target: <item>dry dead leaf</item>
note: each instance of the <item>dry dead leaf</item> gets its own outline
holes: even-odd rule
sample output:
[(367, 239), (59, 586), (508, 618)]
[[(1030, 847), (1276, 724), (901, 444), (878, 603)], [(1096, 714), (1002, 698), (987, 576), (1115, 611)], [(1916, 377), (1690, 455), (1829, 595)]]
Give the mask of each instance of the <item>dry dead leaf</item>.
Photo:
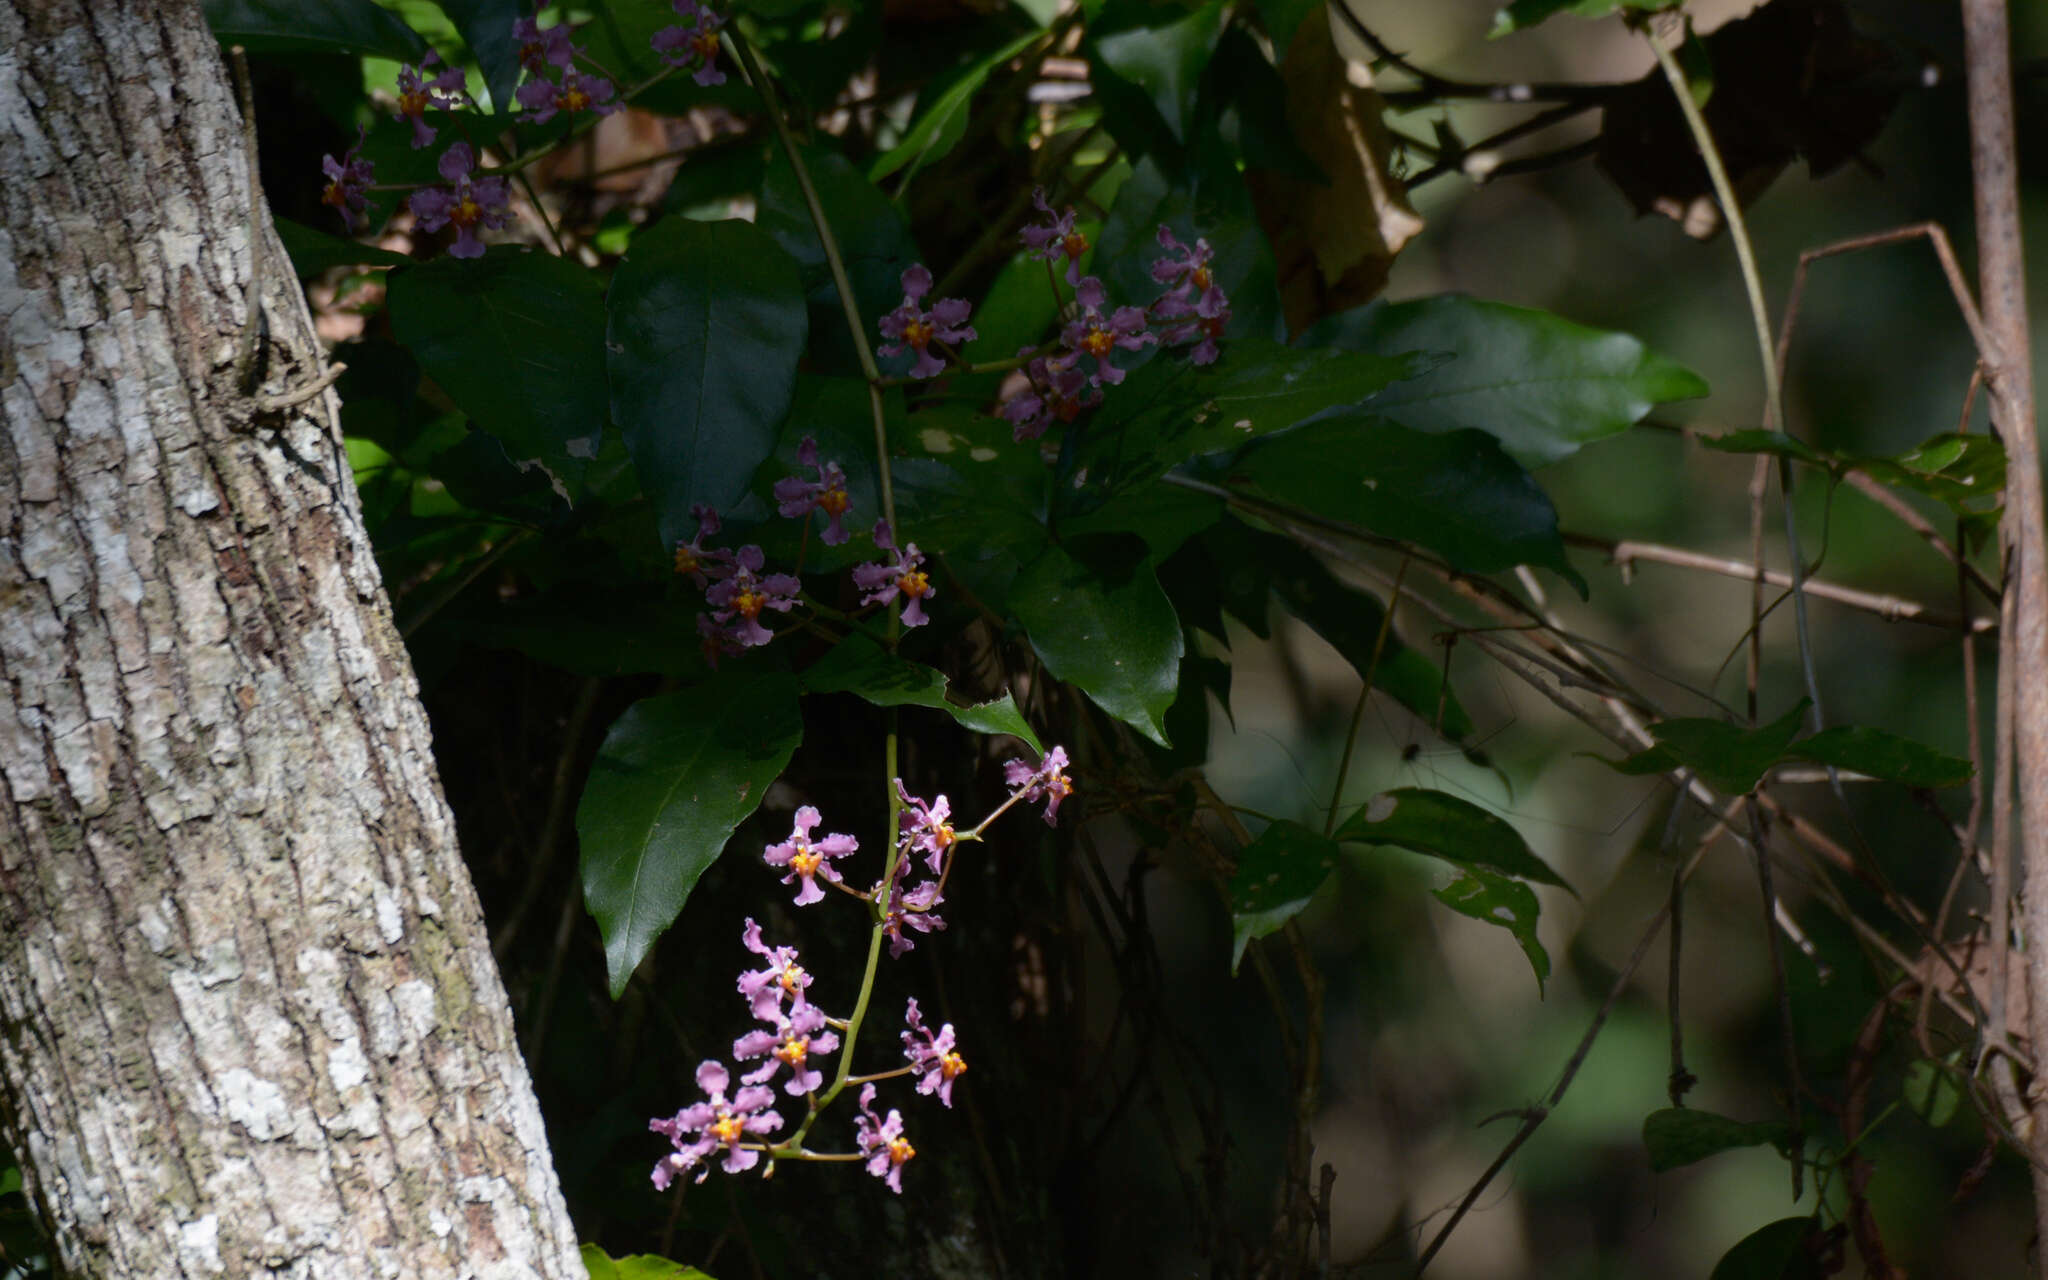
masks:
[(1374, 89), (1368, 65), (1345, 58), (1337, 49), (1327, 8), (1302, 21), (1286, 56), (1287, 120), (1301, 148), (1330, 179), (1327, 185), (1259, 169), (1247, 175), (1262, 224), (1276, 254), (1285, 313), (1290, 332), (1298, 332), (1326, 314), (1358, 306), (1381, 293), (1394, 257), (1424, 226), (1390, 167), (1392, 140), (1383, 122), (1384, 102)]

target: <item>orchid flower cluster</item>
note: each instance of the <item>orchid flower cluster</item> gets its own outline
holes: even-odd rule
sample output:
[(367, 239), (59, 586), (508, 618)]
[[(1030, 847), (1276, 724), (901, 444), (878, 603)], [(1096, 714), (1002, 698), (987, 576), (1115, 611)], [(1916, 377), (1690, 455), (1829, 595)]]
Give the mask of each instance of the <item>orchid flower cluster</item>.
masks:
[[(1041, 438), (1054, 422), (1069, 424), (1103, 400), (1103, 387), (1120, 385), (1128, 372), (1114, 360), (1117, 351), (1138, 351), (1154, 346), (1190, 348), (1187, 355), (1194, 365), (1209, 365), (1220, 357), (1219, 343), (1231, 317), (1229, 299), (1210, 266), (1215, 252), (1204, 238), (1187, 246), (1163, 223), (1157, 228), (1156, 241), (1167, 254), (1151, 263), (1150, 275), (1164, 289), (1146, 306), (1112, 305), (1104, 281), (1079, 269), (1090, 242), (1076, 227), (1076, 210), (1053, 211), (1042, 187), (1034, 192), (1034, 202), (1043, 218), (1019, 232), (1027, 255), (1052, 265), (1064, 260), (1064, 280), (1073, 290), (1073, 305), (1055, 343), (1021, 348), (1016, 356), (1027, 386), (1007, 398), (999, 408), (1018, 441)], [(934, 280), (926, 266), (917, 263), (902, 273), (903, 302), (880, 319), (881, 355), (911, 355), (910, 380), (930, 379), (960, 360), (953, 347), (976, 339), (968, 301), (951, 297), (923, 306)]]
[[(915, 1156), (900, 1109), (876, 1112), (877, 1082), (910, 1075), (918, 1093), (951, 1108), (955, 1082), (968, 1069), (951, 1023), (931, 1026), (914, 996), (908, 1000), (899, 1038), (902, 1064), (864, 1075), (852, 1075), (849, 1057), (871, 997), (875, 970), (869, 967), (849, 1018), (832, 1017), (810, 999), (815, 977), (803, 967), (797, 947), (769, 944), (755, 919), (745, 920), (740, 943), (759, 960), (759, 967), (741, 973), (735, 986), (758, 1026), (732, 1041), (732, 1065), (714, 1058), (700, 1063), (694, 1077), (703, 1099), (649, 1122), (649, 1130), (669, 1138), (672, 1150), (654, 1165), (650, 1181), (664, 1191), (683, 1173), (703, 1182), (714, 1158), (725, 1172), (738, 1174), (767, 1161), (766, 1177), (782, 1159), (858, 1162), (900, 1195), (903, 1166)], [(1017, 759), (1005, 764), (1008, 798), (971, 830), (956, 831), (945, 795), (927, 804), (893, 780), (899, 801), (898, 832), (881, 879), (865, 891), (850, 888), (835, 863), (858, 853), (858, 839), (843, 833), (814, 834), (824, 818), (813, 806), (798, 809), (789, 838), (764, 849), (763, 861), (797, 889), (794, 901), (801, 908), (825, 899), (823, 884), (865, 903), (876, 929), (897, 957), (915, 946), (904, 930), (926, 934), (946, 927), (937, 910), (959, 845), (979, 840), (989, 825), (1016, 804), (1043, 802), (1046, 821), (1055, 824), (1060, 801), (1072, 793), (1066, 752), (1056, 745), (1034, 766)], [(847, 1088), (858, 1084), (853, 1153), (812, 1152), (804, 1142), (821, 1114)], [(787, 1122), (777, 1107), (777, 1079), (785, 1096), (803, 1101), (803, 1112), (789, 1138), (775, 1141)], [(930, 877), (913, 890), (902, 889), (909, 870), (919, 860)], [(830, 1085), (817, 1060), (845, 1050)], [(759, 1062), (739, 1075), (736, 1064)]]
[[(566, 23), (542, 29), (535, 16), (517, 18), (511, 26), (525, 80), (513, 92), (526, 123), (543, 124), (562, 114), (610, 115), (623, 105), (616, 85), (593, 64)], [(449, 252), (457, 258), (476, 258), (485, 252), (479, 229), (501, 229), (509, 223), (510, 186), (502, 175), (475, 176), (478, 158), (472, 144), (460, 141), (443, 153), (436, 166), (444, 185), (424, 187), (410, 195), (407, 205), (421, 231), (434, 232), (453, 225), (457, 237)], [(400, 66), (395, 119), (410, 123), (414, 150), (432, 146), (440, 126), (428, 123), (428, 112), (447, 113), (476, 105), (466, 91), (463, 71), (441, 66), (438, 54), (430, 50), (417, 65)], [(684, 21), (653, 33), (650, 47), (667, 66), (690, 71), (699, 85), (716, 85), (726, 79), (717, 67), (723, 18), (696, 0), (672, 0), (672, 7)], [(359, 155), (365, 138), (360, 130), (358, 140), (339, 158), (324, 154), (321, 165), (328, 180), (321, 197), (351, 229), (369, 206), (367, 194), (375, 184), (374, 164)]]
[(1152, 262), (1151, 275), (1165, 289), (1147, 306), (1111, 305), (1102, 280), (1080, 274), (1080, 261), (1090, 245), (1077, 228), (1074, 208), (1055, 214), (1042, 189), (1034, 192), (1034, 202), (1044, 219), (1024, 228), (1019, 236), (1028, 255), (1051, 264), (1064, 258), (1066, 283), (1074, 288), (1075, 312), (1062, 329), (1056, 350), (1026, 347), (1018, 352), (1028, 386), (1005, 401), (999, 412), (1012, 424), (1015, 441), (1040, 438), (1055, 421), (1069, 425), (1103, 400), (1103, 387), (1120, 385), (1127, 373), (1112, 359), (1117, 350), (1136, 351), (1155, 345), (1170, 347), (1193, 346), (1188, 355), (1194, 365), (1211, 364), (1220, 357), (1219, 342), (1231, 316), (1229, 302), (1210, 265), (1214, 252), (1204, 238), (1185, 246), (1164, 223), (1157, 228), (1157, 242), (1169, 254)]
[[(690, 578), (704, 593), (708, 610), (698, 615), (697, 626), (707, 660), (715, 667), (718, 658), (770, 643), (775, 635), (762, 623), (763, 612), (790, 613), (800, 598), (802, 586), (795, 574), (766, 572), (766, 556), (760, 545), (748, 544), (735, 549), (707, 546), (705, 540), (721, 533), (722, 520), (713, 508), (699, 503), (691, 509), (699, 527), (692, 539), (676, 542), (673, 553), (674, 573)], [(915, 542), (899, 546), (886, 519), (876, 521), (869, 536), (888, 559), (854, 566), (851, 575), (865, 606), (884, 606), (901, 599), (903, 625), (914, 628), (928, 622), (922, 603), (935, 592)], [(851, 540), (844, 521), (852, 505), (844, 469), (836, 460), (821, 461), (816, 440), (807, 436), (798, 444), (798, 465), (816, 471), (815, 481), (795, 474), (777, 481), (772, 490), (781, 517), (809, 520), (814, 511), (823, 513), (826, 522), (820, 541), (835, 547)]]

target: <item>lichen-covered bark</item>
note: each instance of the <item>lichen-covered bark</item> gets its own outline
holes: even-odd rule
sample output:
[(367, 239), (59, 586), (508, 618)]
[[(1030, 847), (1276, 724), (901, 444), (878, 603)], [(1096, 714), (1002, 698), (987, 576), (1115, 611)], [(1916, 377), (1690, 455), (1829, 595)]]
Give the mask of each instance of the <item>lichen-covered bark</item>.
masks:
[[(249, 186), (229, 83), (195, 0), (0, 0), (0, 722), (0, 1119), (66, 1272), (91, 1276), (583, 1276), (525, 1068), (430, 755), (429, 734), (362, 526), (329, 395), (271, 419), (255, 418), (231, 371), (249, 285)], [(271, 346), (260, 391), (275, 395), (319, 366), (303, 302), (284, 270), (263, 286)]]

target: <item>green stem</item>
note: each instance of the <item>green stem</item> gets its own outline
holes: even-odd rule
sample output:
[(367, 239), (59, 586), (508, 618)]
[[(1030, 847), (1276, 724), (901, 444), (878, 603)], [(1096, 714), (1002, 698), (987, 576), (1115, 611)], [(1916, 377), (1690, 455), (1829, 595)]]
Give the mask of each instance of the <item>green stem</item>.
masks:
[(1363, 715), (1373, 689), (1373, 681), (1387, 641), (1410, 559), (1404, 555), (1396, 574), (1393, 586), (1377, 632), (1360, 693), (1354, 707), (1324, 824), (1324, 837), (1330, 837), (1335, 829)]
[(750, 44), (738, 30), (728, 27), (724, 33), (763, 102), (783, 153), (790, 164), (818, 237), (837, 291), (864, 377), (869, 382), (870, 402), (878, 460), (878, 473), (883, 515), (900, 541), (902, 535), (897, 525), (889, 465), (885, 411), (881, 392), (883, 383), (837, 240), (811, 177), (785, 121), (777, 94)]
[[(1645, 28), (1645, 35), (1670, 86), (1706, 167), (1735, 248), (1755, 331), (1765, 388), (1765, 428), (1787, 429), (1778, 365), (1771, 336), (1769, 314), (1751, 240), (1738, 199), (1708, 125), (1695, 102), (1682, 68), (1656, 33)], [(1810, 721), (1817, 732), (1825, 723), (1811, 642), (1803, 578), (1805, 571), (1793, 506), (1793, 470), (1789, 459), (1780, 457), (1778, 467), (1793, 587), (1794, 620), (1803, 676), (1811, 706)]]
[[(494, 168), (476, 170), (478, 176), (500, 176), (518, 172), (576, 140), (594, 128), (606, 117), (597, 114), (579, 121), (563, 136)], [(644, 81), (620, 94), (619, 101), (623, 104), (668, 78), (677, 68), (665, 67)]]
[(557, 257), (565, 256), (566, 251), (559, 232), (545, 209), (537, 192), (524, 170), (514, 172), (513, 177), (527, 197), (552, 242)]

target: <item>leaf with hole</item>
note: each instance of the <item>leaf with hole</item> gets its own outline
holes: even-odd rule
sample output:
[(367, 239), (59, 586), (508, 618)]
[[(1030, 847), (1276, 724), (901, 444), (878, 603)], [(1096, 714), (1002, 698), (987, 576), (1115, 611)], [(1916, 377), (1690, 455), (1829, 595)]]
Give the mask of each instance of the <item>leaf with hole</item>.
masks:
[(1305, 907), (1334, 869), (1340, 852), (1335, 842), (1298, 823), (1284, 820), (1271, 823), (1241, 854), (1227, 893), (1233, 933), (1231, 969), (1235, 975), (1249, 941), (1276, 932)]
[(1533, 889), (1520, 881), (1475, 867), (1465, 869), (1456, 882), (1432, 892), (1440, 902), (1463, 915), (1507, 929), (1525, 953), (1538, 982), (1541, 997), (1551, 969), (1551, 962), (1537, 935), (1540, 905)]

